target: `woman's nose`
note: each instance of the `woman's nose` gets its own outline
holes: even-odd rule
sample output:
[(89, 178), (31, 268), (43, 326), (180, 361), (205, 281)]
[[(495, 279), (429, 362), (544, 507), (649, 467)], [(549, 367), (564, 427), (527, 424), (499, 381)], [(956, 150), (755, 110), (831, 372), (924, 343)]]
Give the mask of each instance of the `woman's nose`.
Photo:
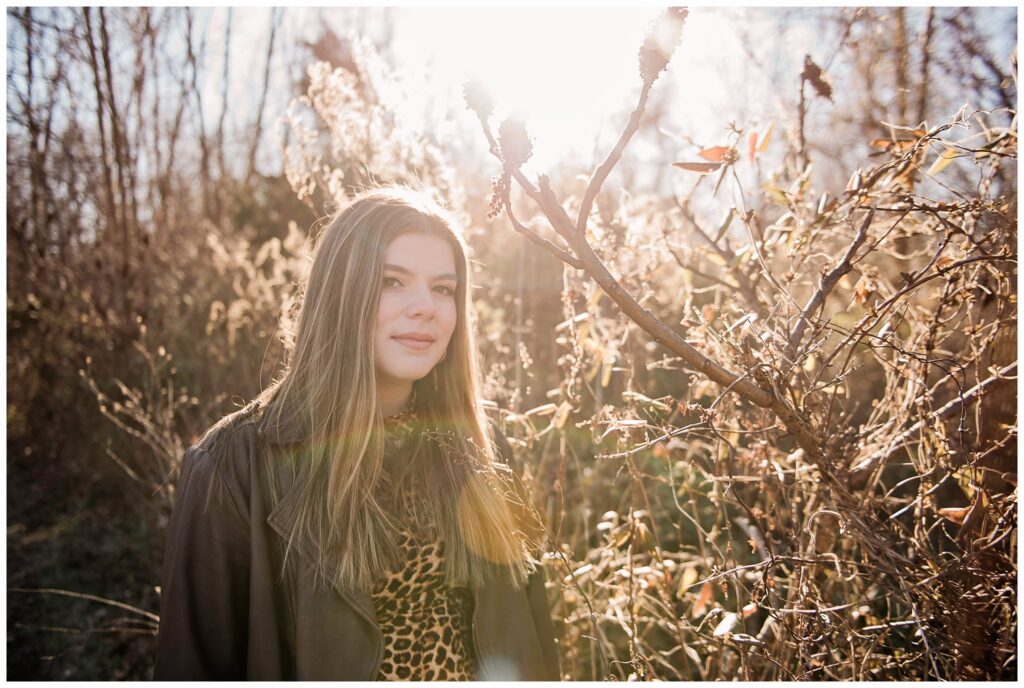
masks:
[(410, 300), (407, 306), (407, 312), (410, 316), (431, 317), (435, 314), (436, 308), (433, 297), (429, 289), (425, 287), (411, 289), (410, 296)]

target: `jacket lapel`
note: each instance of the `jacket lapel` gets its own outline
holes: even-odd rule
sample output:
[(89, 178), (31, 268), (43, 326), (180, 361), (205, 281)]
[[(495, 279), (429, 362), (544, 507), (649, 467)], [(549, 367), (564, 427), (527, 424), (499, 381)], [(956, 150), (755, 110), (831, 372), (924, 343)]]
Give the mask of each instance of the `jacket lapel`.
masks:
[[(280, 445), (274, 447), (275, 451), (268, 452), (268, 461), (265, 467), (267, 474), (274, 484), (279, 497), (265, 520), (284, 542), (287, 543), (300, 506), (295, 481), (294, 459), (294, 453), (304, 451), (303, 445), (299, 443), (286, 446)], [(350, 604), (373, 626), (377, 627), (377, 619), (369, 591), (347, 591), (338, 586), (332, 581), (332, 589)], [(309, 543), (303, 538), (297, 538), (293, 545), (304, 562), (311, 570), (319, 558), (315, 543)]]

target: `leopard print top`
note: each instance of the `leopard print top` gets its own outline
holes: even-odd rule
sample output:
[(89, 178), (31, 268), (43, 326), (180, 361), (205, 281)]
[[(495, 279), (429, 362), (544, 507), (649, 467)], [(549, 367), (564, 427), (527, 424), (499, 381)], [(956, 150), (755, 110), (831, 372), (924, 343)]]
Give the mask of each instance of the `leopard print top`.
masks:
[[(377, 680), (474, 680), (476, 672), (472, 635), (473, 596), (469, 588), (448, 586), (444, 573), (445, 543), (430, 523), (406, 516), (400, 520), (399, 546), (405, 560), (398, 570), (390, 572), (374, 587), (371, 595), (380, 629), (384, 638), (384, 651)], [(386, 455), (390, 459), (404, 447), (415, 432), (415, 415), (403, 414), (387, 422)], [(405, 481), (398, 492), (399, 514), (422, 514), (423, 490), (417, 490), (415, 481)]]

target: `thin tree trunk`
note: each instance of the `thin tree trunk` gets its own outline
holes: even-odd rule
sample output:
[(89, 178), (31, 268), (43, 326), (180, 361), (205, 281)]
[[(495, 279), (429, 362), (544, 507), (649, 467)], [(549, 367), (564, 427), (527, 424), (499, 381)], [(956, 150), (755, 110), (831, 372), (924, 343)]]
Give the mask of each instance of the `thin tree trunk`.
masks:
[(263, 80), (263, 89), (257, 112), (254, 134), (249, 151), (245, 181), (248, 185), (255, 172), (255, 160), (262, 133), (263, 114), (267, 99), (276, 31), (279, 20), (277, 8), (271, 10), (270, 29)]
[[(104, 7), (99, 7), (101, 46), (101, 53), (105, 74), (108, 105), (117, 171), (117, 177), (121, 203), (122, 263), (121, 275), (123, 280), (127, 280), (130, 272), (132, 253), (132, 229), (128, 216), (130, 207), (128, 182), (129, 168), (125, 137), (115, 97), (110, 56), (109, 40)], [(129, 315), (127, 311), (130, 295), (126, 284), (122, 284), (126, 309), (125, 316)]]
[(27, 7), (21, 17), (25, 33), (26, 89), (24, 103), (24, 111), (29, 135), (28, 148), (28, 157), (30, 172), (30, 206), (28, 215), (31, 220), (26, 224), (31, 228), (33, 241), (42, 245), (41, 198), (40, 185), (43, 177), (39, 174), (39, 152), (38, 148), (39, 126), (35, 117), (35, 105), (33, 101), (34, 85), (34, 33), (31, 14), (33, 8)]
[(898, 6), (895, 10), (896, 28), (895, 34), (896, 48), (896, 82), (897, 114), (896, 121), (905, 125), (908, 109), (909, 82), (908, 77), (908, 43), (905, 8)]
[[(192, 33), (192, 11), (186, 7), (187, 35), (186, 41), (188, 62), (191, 69), (191, 88), (197, 110), (199, 142), (200, 146), (200, 181), (203, 213), (205, 217), (212, 219), (216, 218), (213, 212), (211, 200), (211, 189), (209, 164), (210, 160), (209, 144), (205, 131), (205, 119), (201, 91), (198, 85), (198, 62), (193, 48)], [(205, 38), (200, 47), (200, 52), (205, 55)]]
[[(163, 200), (162, 194), (163, 184), (161, 133), (160, 111), (160, 82), (156, 52), (156, 40), (157, 30), (153, 28), (148, 35), (148, 49), (149, 59), (152, 65), (154, 87), (153, 91), (151, 113), (152, 158), (153, 164), (152, 172), (149, 177), (149, 200), (150, 212), (155, 221), (153, 227), (158, 228), (162, 226), (161, 219), (163, 214), (162, 210)], [(167, 15), (163, 14), (161, 20)]]
[(132, 29), (139, 32), (134, 40), (136, 67), (132, 85), (132, 93), (126, 113), (126, 120), (133, 123), (130, 140), (126, 135), (128, 158), (130, 168), (130, 197), (132, 205), (132, 219), (136, 234), (142, 234), (139, 221), (138, 198), (140, 159), (144, 154), (144, 128), (143, 106), (149, 70), (146, 60), (146, 40), (151, 30), (150, 16), (151, 8), (142, 8), (140, 16), (142, 24), (140, 31), (136, 22)]
[[(39, 187), (42, 195), (41, 202), (42, 217), (44, 224), (47, 228), (47, 238), (51, 236), (52, 221), (55, 215), (52, 190), (46, 170), (50, 164), (50, 151), (53, 138), (53, 119), (57, 104), (57, 94), (65, 79), (65, 61), (57, 61), (55, 72), (49, 83), (49, 93), (47, 101), (42, 134), (43, 139), (38, 159), (37, 172), (39, 176)], [(56, 239), (60, 258), (63, 264), (65, 248), (65, 243), (58, 228)]]
[(916, 118), (915, 122), (919, 124), (924, 121), (927, 112), (929, 81), (929, 70), (930, 52), (934, 29), (934, 7), (928, 7), (926, 11), (926, 27), (922, 37), (921, 52), (921, 65), (917, 103)]
[(90, 8), (86, 7), (82, 9), (86, 32), (86, 38), (88, 47), (89, 61), (93, 76), (96, 102), (97, 128), (100, 140), (101, 153), (100, 158), (102, 169), (106, 210), (107, 233), (115, 232), (119, 229), (116, 214), (116, 204), (113, 186), (113, 177), (108, 157), (104, 111), (104, 99), (102, 91), (101, 79), (93, 34)]
[(221, 110), (218, 123), (216, 137), (218, 168), (221, 179), (227, 178), (224, 150), (224, 125), (228, 108), (230, 53), (232, 21), (233, 17), (233, 8), (228, 8), (226, 23), (224, 43), (224, 62), (222, 76), (222, 97)]

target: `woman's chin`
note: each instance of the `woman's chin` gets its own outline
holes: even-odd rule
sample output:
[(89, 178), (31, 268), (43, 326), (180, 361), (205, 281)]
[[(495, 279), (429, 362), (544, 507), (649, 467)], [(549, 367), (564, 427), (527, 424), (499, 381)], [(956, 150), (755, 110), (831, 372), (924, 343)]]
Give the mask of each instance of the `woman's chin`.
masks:
[(388, 371), (390, 377), (394, 379), (410, 382), (414, 382), (423, 378), (429, 374), (433, 367), (432, 365), (427, 365), (423, 362), (418, 362), (418, 364), (396, 367)]

